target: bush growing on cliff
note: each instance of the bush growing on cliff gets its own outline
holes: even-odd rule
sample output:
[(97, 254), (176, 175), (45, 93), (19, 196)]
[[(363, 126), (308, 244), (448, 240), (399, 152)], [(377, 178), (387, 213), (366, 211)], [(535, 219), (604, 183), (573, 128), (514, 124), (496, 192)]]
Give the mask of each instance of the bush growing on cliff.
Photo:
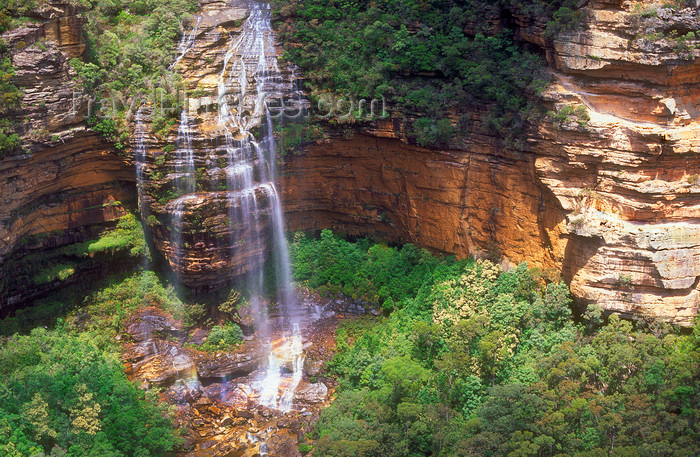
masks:
[(0, 115), (3, 117), (0, 120), (0, 159), (10, 152), (16, 149), (20, 144), (20, 138), (15, 132), (15, 123), (11, 118), (5, 117), (6, 113), (19, 106), (22, 95), (20, 91), (13, 81), (15, 73), (12, 63), (7, 50), (0, 38)]
[(232, 346), (239, 344), (243, 341), (243, 333), (240, 327), (234, 323), (228, 323), (224, 325), (212, 327), (208, 334), (206, 343), (201, 346), (202, 350), (212, 351), (229, 349)]
[[(152, 0), (133, 2), (122, 0), (103, 0), (95, 1), (85, 0), (91, 8), (84, 13), (87, 19), (86, 30), (86, 62), (70, 61), (77, 73), (77, 78), (87, 92), (95, 95), (98, 100), (110, 101), (101, 106), (107, 108), (96, 114), (107, 117), (113, 124), (94, 123), (93, 128), (99, 130), (111, 141), (125, 145), (123, 135), (126, 130), (126, 121), (140, 105), (149, 100), (153, 106), (160, 107), (161, 98), (157, 88), (172, 90), (179, 85), (179, 76), (169, 69), (176, 55), (176, 46), (184, 24), (191, 19), (191, 14), (197, 10), (197, 2), (193, 0)], [(166, 107), (164, 121), (180, 112), (171, 102)], [(172, 124), (159, 126), (158, 131)]]
[(146, 243), (140, 220), (133, 214), (129, 213), (121, 218), (114, 229), (107, 232), (94, 242), (88, 242), (87, 249), (88, 253), (104, 252), (127, 251), (131, 257), (138, 257), (148, 254)]

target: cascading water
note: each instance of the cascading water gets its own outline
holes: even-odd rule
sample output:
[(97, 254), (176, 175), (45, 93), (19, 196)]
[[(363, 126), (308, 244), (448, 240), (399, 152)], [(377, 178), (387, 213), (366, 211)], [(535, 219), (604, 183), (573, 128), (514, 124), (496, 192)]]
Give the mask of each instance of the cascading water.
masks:
[[(217, 91), (216, 112), (212, 117), (198, 115), (201, 106), (187, 99), (182, 110), (173, 153), (163, 151), (170, 170), (167, 181), (176, 197), (165, 204), (165, 210), (170, 218), (169, 259), (177, 274), (187, 272), (190, 249), (200, 241), (192, 237), (193, 230), (201, 230), (201, 214), (196, 214), (202, 206), (212, 201), (228, 203), (228, 213), (216, 215), (217, 220), (228, 218), (222, 225), (230, 230), (231, 259), (235, 259), (233, 272), (244, 280), (253, 313), (256, 317), (257, 339), (267, 347), (269, 356), (266, 368), (252, 384), (261, 404), (284, 411), (292, 410), (295, 392), (302, 378), (304, 360), (303, 349), (303, 320), (292, 285), (280, 194), (276, 187), (276, 156), (273, 120), (267, 102), (269, 96), (284, 98), (294, 91), (294, 82), (284, 77), (278, 66), (269, 4), (250, 1), (247, 5), (249, 12), (239, 34), (230, 40), (216, 84)], [(145, 117), (140, 109), (136, 116), (134, 151), (140, 192), (143, 186), (146, 151), (143, 140), (146, 133)], [(176, 67), (192, 48), (199, 47), (198, 39), (218, 39), (218, 33), (199, 33), (200, 17), (190, 32), (183, 34), (178, 50), (179, 54), (171, 68)], [(268, 251), (275, 269), (275, 285), (265, 284), (264, 267)], [(268, 302), (263, 298), (268, 290), (275, 290), (278, 306), (276, 315), (267, 316)], [(206, 179), (200, 179), (196, 165), (206, 165)], [(194, 155), (207, 143), (206, 155)], [(182, 360), (176, 368), (186, 366)]]
[(146, 126), (143, 121), (143, 109), (139, 108), (135, 116), (135, 125), (133, 139), (133, 146), (135, 158), (135, 164), (137, 184), (138, 200), (138, 204), (139, 210), (143, 217), (144, 213), (143, 196), (144, 171), (146, 158), (146, 149), (145, 144)]
[[(225, 137), (228, 160), (227, 178), (232, 223), (240, 223), (249, 228), (245, 242), (253, 246), (261, 242), (263, 235), (259, 230), (259, 219), (263, 211), (268, 212), (271, 220), (273, 255), (276, 272), (278, 298), (282, 321), (283, 335), (281, 344), (271, 342), (266, 374), (259, 382), (260, 402), (266, 406), (283, 410), (291, 409), (295, 389), (301, 380), (303, 364), (301, 322), (293, 294), (280, 197), (275, 186), (275, 152), (272, 120), (267, 107), (267, 95), (282, 93), (283, 78), (278, 67), (268, 5), (252, 3), (250, 15), (243, 26), (242, 34), (231, 42), (224, 59), (224, 67), (219, 77), (218, 89), (219, 127), (227, 129)], [(262, 296), (264, 256), (261, 249), (258, 254), (250, 259), (257, 264), (248, 268), (247, 286), (252, 297), (252, 306), (257, 313), (264, 316), (266, 306), (257, 298)], [(263, 316), (258, 327), (259, 336), (269, 341), (273, 334), (267, 319)], [(263, 121), (263, 138), (258, 143), (250, 130)], [(291, 377), (287, 372), (291, 363)], [(254, 84), (254, 92), (248, 89)], [(261, 200), (265, 202), (264, 209)]]
[(176, 142), (177, 146), (176, 153), (176, 164), (177, 182), (176, 186), (179, 193), (184, 194), (189, 194), (195, 192), (196, 185), (195, 178), (195, 173), (194, 150), (192, 144), (192, 135), (189, 108), (186, 104), (181, 113), (181, 118), (178, 130), (178, 136)]
[(177, 49), (179, 53), (173, 64), (168, 68), (172, 70), (182, 59), (192, 47), (194, 44), (196, 36), (198, 32), (199, 25), (201, 22), (201, 17), (202, 16), (198, 17), (192, 30), (188, 33), (183, 33), (182, 37)]

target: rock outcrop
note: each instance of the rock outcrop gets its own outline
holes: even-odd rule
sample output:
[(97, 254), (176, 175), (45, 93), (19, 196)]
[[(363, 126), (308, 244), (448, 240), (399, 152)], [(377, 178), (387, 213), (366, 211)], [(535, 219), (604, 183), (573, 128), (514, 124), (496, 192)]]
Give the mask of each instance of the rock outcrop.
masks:
[[(204, 352), (198, 337), (205, 329), (184, 330), (181, 323), (166, 312), (154, 306), (141, 308), (127, 318), (123, 333), (117, 337), (122, 343), (122, 359), (127, 375), (142, 388), (161, 387), (160, 399), (172, 405), (185, 442), (178, 455), (224, 457), (233, 455), (253, 457), (261, 455), (300, 456), (299, 444), (307, 439), (304, 434), (310, 432), (321, 411), (332, 401), (335, 390), (334, 380), (322, 369), (336, 352), (336, 331), (340, 322), (364, 314), (364, 306), (345, 298), (323, 299), (318, 294), (300, 290), (299, 295), (306, 319), (304, 326), (303, 351), (314, 366), (313, 373), (305, 369), (296, 385), (289, 379), (279, 385), (279, 396), (291, 395), (291, 409), (286, 411), (266, 406), (262, 400), (267, 363), (261, 343), (264, 339), (259, 335), (252, 335), (238, 346), (223, 347), (215, 352)], [(273, 336), (281, 337), (283, 333), (279, 332)]]
[[(36, 21), (6, 33), (1, 37), (11, 49), (17, 84), (23, 92), (22, 106), (9, 114), (17, 121), (22, 138), (22, 148), (0, 159), (0, 280), (0, 313), (61, 285), (60, 281), (41, 285), (32, 280), (31, 263), (38, 264), (37, 257), (47, 258), (62, 248), (91, 238), (122, 216), (135, 195), (133, 163), (114, 153), (113, 146), (85, 127), (86, 102), (75, 94), (81, 92), (74, 81), (69, 59), (81, 55), (85, 46), (82, 40), (82, 20), (70, 3), (56, 0), (33, 12)], [(79, 279), (74, 275), (69, 280)]]
[(697, 9), (671, 10), (651, 2), (591, 1), (583, 10), (583, 22), (576, 30), (562, 34), (553, 42), (544, 38), (543, 27), (520, 20), (519, 36), (544, 49), (555, 81), (543, 95), (543, 102), (553, 111), (572, 115), (550, 116), (528, 133), (528, 150), (510, 151), (499, 148), (497, 139), (475, 127), (467, 144), (444, 150), (429, 150), (408, 145), (401, 121), (384, 122), (348, 137), (312, 144), (304, 154), (286, 159), (284, 167), (284, 200), (291, 230), (331, 228), (356, 235), (373, 234), (395, 241), (412, 242), (437, 251), (461, 255), (499, 254), (514, 262), (527, 261), (533, 267), (560, 270), (581, 303), (597, 303), (605, 309), (630, 315), (643, 314), (687, 325), (698, 312), (700, 267), (700, 121), (700, 50), (697, 41), (677, 38), (700, 28)]

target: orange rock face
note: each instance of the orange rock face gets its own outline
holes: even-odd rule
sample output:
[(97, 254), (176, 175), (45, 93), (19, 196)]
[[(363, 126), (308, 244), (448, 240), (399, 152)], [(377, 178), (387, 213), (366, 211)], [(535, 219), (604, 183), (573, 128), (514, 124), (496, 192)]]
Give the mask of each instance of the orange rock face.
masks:
[[(60, 284), (54, 283), (38, 285), (17, 268), (14, 262), (32, 254), (48, 257), (54, 250), (95, 237), (104, 228), (125, 214), (125, 206), (134, 200), (135, 193), (133, 163), (114, 153), (113, 147), (83, 125), (85, 105), (73, 100), (74, 83), (68, 60), (81, 53), (83, 48), (81, 21), (70, 5), (55, 1), (35, 13), (47, 19), (43, 22), (32, 23), (21, 29), (5, 32), (3, 40), (14, 49), (13, 64), (16, 69), (16, 79), (24, 95), (22, 108), (13, 114), (24, 134), (22, 149), (0, 159), (0, 312), (23, 303)], [(44, 37), (46, 41), (42, 48), (31, 45)]]
[[(286, 159), (283, 188), (290, 230), (333, 228), (354, 235), (370, 234), (463, 256), (499, 249), (502, 255), (513, 262), (527, 261), (532, 267), (560, 269), (578, 300), (630, 315), (643, 314), (687, 325), (698, 312), (700, 267), (700, 155), (700, 51), (663, 37), (650, 42), (649, 31), (697, 29), (700, 23), (697, 10), (660, 9), (655, 17), (642, 17), (628, 1), (591, 2), (583, 11), (584, 22), (580, 28), (549, 43), (535, 25), (520, 23), (519, 36), (545, 49), (555, 81), (543, 95), (543, 102), (555, 112), (570, 105), (585, 113), (555, 124), (548, 118), (528, 134), (529, 151), (502, 152), (491, 138), (472, 132), (469, 143), (458, 150), (430, 151), (405, 144), (402, 126), (385, 123), (366, 133), (309, 146), (307, 153)], [(650, 2), (640, 2), (640, 9), (658, 7)]]
[(473, 143), (471, 151), (435, 151), (412, 146), (398, 140), (358, 134), (349, 139), (339, 139), (311, 146), (306, 154), (286, 159), (283, 176), (284, 202), (289, 230), (318, 230), (329, 227), (352, 235), (374, 235), (398, 242), (410, 242), (435, 251), (463, 256), (500, 250), (502, 255), (516, 262), (527, 260), (535, 267), (544, 269), (556, 267), (549, 232), (556, 245), (564, 216), (559, 206), (545, 188), (539, 185), (534, 168), (534, 156), (527, 154), (510, 154), (496, 155), (487, 137), (482, 144)]

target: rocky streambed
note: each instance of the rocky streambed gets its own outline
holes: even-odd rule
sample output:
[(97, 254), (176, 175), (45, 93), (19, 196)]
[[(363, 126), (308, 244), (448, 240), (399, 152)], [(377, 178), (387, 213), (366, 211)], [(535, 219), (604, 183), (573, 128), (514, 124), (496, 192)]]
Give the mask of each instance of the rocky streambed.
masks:
[[(122, 343), (124, 365), (129, 378), (144, 389), (160, 388), (160, 400), (175, 406), (177, 423), (185, 440), (181, 455), (196, 457), (300, 456), (299, 444), (310, 430), (321, 410), (331, 402), (335, 389), (334, 381), (325, 375), (324, 367), (336, 351), (335, 331), (342, 320), (356, 318), (367, 312), (364, 306), (344, 297), (325, 299), (312, 292), (302, 291), (299, 295), (300, 306), (305, 316), (302, 327), (303, 371), (298, 383), (291, 379), (292, 368), (282, 353), (282, 378), (279, 384), (279, 397), (288, 396), (291, 401), (288, 411), (265, 406), (261, 398), (268, 366), (268, 346), (256, 333), (246, 336), (244, 342), (228, 351), (206, 352), (198, 349), (206, 337), (208, 330), (200, 328), (185, 331), (182, 324), (162, 309), (151, 307), (136, 312), (126, 323), (126, 341)], [(284, 331), (272, 316), (270, 322), (273, 353), (285, 348)]]

